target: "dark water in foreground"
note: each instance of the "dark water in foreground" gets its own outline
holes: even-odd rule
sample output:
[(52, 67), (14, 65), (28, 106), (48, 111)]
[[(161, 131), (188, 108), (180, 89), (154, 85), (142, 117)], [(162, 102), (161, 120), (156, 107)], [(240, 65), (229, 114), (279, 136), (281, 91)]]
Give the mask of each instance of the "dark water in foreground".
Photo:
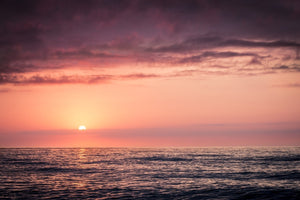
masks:
[(141, 149), (129, 148), (92, 148), (82, 149), (78, 148), (60, 149), (0, 149), (0, 199), (300, 199), (300, 147), (261, 147), (257, 148), (166, 148)]

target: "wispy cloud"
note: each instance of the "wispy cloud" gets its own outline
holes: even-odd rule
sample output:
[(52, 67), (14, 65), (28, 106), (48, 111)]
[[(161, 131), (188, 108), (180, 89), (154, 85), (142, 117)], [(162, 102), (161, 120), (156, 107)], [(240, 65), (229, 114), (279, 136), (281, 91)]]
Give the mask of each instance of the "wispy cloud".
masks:
[[(56, 84), (106, 84), (114, 80), (130, 80), (145, 79), (152, 78), (167, 77), (171, 77), (174, 75), (163, 75), (153, 74), (135, 73), (137, 74), (114, 75), (107, 75), (109, 74), (101, 75), (63, 75), (59, 76), (43, 75), (33, 75), (29, 76), (19, 75), (0, 75), (0, 85), (10, 84), (19, 85), (26, 85), (49, 84), (47, 85)], [(0, 90), (0, 92), (6, 92), (10, 91), (8, 90), (2, 89), (4, 90)]]
[(6, 93), (11, 91), (11, 89), (5, 88), (0, 88), (0, 93)]
[(184, 63), (199, 62), (204, 60), (202, 59), (209, 58), (215, 59), (218, 58), (222, 58), (239, 57), (247, 56), (254, 57), (260, 57), (256, 54), (252, 53), (241, 53), (228, 51), (224, 52), (208, 51), (206, 51), (199, 55), (198, 55), (187, 57), (184, 58), (179, 61), (180, 63)]
[(6, 84), (23, 85), (44, 84), (88, 84), (101, 83), (105, 83), (110, 80), (114, 77), (107, 75), (100, 75), (80, 76), (61, 76), (55, 77), (48, 75), (50, 76), (45, 76), (35, 75), (27, 77), (20, 75), (3, 75), (1, 76), (0, 77), (0, 84)]
[(153, 48), (152, 47), (148, 49), (148, 51), (153, 52), (169, 52), (178, 53), (194, 51), (200, 50), (211, 49), (221, 47), (239, 47), (254, 48), (261, 47), (268, 48), (272, 48), (291, 47), (300, 48), (300, 43), (293, 41), (278, 40), (276, 41), (259, 41), (240, 39), (228, 39), (216, 36), (202, 36), (198, 37), (195, 37), (189, 38), (185, 40), (182, 42), (176, 43), (169, 45), (160, 46)]
[(284, 84), (272, 85), (275, 87), (280, 87), (295, 88), (300, 88), (300, 83), (287, 83), (289, 84)]

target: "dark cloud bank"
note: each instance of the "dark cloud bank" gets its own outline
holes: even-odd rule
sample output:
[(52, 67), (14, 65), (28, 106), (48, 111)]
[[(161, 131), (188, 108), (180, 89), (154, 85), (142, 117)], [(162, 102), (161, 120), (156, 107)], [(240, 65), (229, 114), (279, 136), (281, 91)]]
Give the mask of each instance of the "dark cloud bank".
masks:
[[(299, 22), (300, 16), (300, 2), (280, 0), (268, 1), (256, 0), (250, 1), (231, 0), (227, 1), (217, 0), (208, 1), (204, 0), (100, 0), (71, 1), (67, 0), (2, 0), (0, 4), (0, 84), (54, 84), (77, 83), (102, 83), (114, 79), (128, 79), (161, 77), (161, 74), (147, 74), (131, 72), (127, 75), (120, 76), (112, 75), (97, 75), (85, 77), (79, 75), (74, 77), (66, 76), (38, 75), (42, 71), (52, 69), (59, 70), (72, 69), (77, 62), (82, 60), (97, 68), (121, 67), (125, 64), (144, 63), (148, 66), (170, 67), (174, 65), (182, 67), (183, 72), (187, 66), (204, 63), (207, 59), (242, 58), (250, 58), (245, 66), (251, 65), (252, 74), (288, 72), (299, 72), (300, 30)], [(223, 73), (234, 73), (236, 66), (223, 66)], [(281, 51), (288, 56), (281, 58), (278, 54), (272, 53), (274, 49)], [(265, 64), (267, 59), (277, 61), (272, 64)], [(37, 73), (37, 75), (26, 76), (27, 73)], [(239, 70), (239, 74), (250, 69), (245, 70)], [(206, 70), (201, 67), (202, 72)]]

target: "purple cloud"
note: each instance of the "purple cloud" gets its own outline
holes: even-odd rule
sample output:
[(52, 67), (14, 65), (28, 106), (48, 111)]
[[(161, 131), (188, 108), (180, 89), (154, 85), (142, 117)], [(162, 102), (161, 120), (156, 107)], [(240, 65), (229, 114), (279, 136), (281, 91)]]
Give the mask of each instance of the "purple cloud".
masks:
[[(86, 82), (73, 77), (62, 77), (64, 70), (81, 69), (105, 69), (113, 67), (133, 66), (164, 67), (176, 67), (185, 72), (187, 66), (192, 65), (203, 73), (212, 73), (208, 70), (215, 66), (223, 66), (221, 70), (214, 74), (227, 74), (234, 73), (246, 75), (246, 70), (239, 69), (234, 62), (224, 65), (220, 59), (243, 57), (243, 62), (238, 66), (248, 66), (254, 75), (269, 73), (299, 72), (300, 27), (298, 22), (300, 17), (299, 9), (300, 5), (299, 1), (292, 1), (276, 0), (271, 2), (267, 1), (241, 1), (237, 0), (221, 1), (191, 0), (187, 1), (175, 0), (90, 0), (83, 1), (49, 0), (39, 1), (33, 0), (2, 0), (0, 4), (0, 24), (2, 28), (0, 32), (0, 67), (1, 83), (18, 84), (18, 81), (37, 84), (60, 84), (80, 82)], [(50, 77), (29, 77), (28, 73), (43, 73), (46, 70), (55, 70), (59, 72)], [(166, 76), (163, 74), (155, 74), (141, 73), (152, 78)], [(130, 78), (147, 78), (139, 75), (134, 76), (135, 72), (129, 70), (127, 74), (132, 74)], [(210, 65), (204, 61), (208, 59), (216, 61)], [(93, 82), (102, 83), (103, 79), (99, 77)], [(282, 53), (270, 52), (274, 49), (278, 49)], [(272, 60), (272, 66), (265, 64), (270, 62)], [(202, 63), (201, 67), (195, 64)], [(96, 77), (99, 72), (94, 72)]]
[(249, 56), (252, 57), (260, 57), (256, 54), (252, 53), (241, 53), (228, 51), (226, 52), (222, 52), (206, 51), (199, 55), (198, 55), (187, 57), (184, 58), (179, 61), (181, 63), (200, 62), (204, 60), (202, 59), (209, 58), (214, 58), (212, 59), (218, 58), (222, 58), (239, 57)]

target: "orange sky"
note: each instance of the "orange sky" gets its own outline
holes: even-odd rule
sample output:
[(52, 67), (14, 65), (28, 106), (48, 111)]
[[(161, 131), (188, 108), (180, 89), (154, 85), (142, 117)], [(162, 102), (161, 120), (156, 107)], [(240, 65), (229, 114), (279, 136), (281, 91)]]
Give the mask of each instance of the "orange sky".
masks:
[(300, 109), (299, 105), (300, 93), (299, 88), (287, 88), (275, 84), (281, 82), (298, 78), (292, 75), (265, 75), (261, 77), (236, 77), (232, 76), (208, 77), (202, 80), (201, 77), (187, 78), (178, 78), (170, 80), (162, 79), (135, 81), (127, 81), (101, 85), (74, 85), (52, 86), (36, 86), (12, 88), (10, 92), (1, 92), (1, 130), (20, 130), (74, 129), (81, 124), (86, 125), (89, 129), (158, 127), (163, 126), (218, 123), (263, 123), (286, 122), (297, 122), (300, 117)]
[[(173, 79), (152, 79), (128, 81), (118, 81), (113, 83), (100, 85), (79, 85), (33, 86), (5, 87), (11, 91), (0, 93), (1, 101), (0, 125), (1, 135), (6, 139), (10, 134), (12, 139), (2, 141), (1, 146), (112, 146), (165, 146), (201, 146), (244, 145), (260, 145), (264, 144), (275, 145), (292, 145), (299, 144), (299, 136), (293, 132), (299, 131), (300, 107), (299, 108), (300, 92), (298, 88), (288, 88), (280, 86), (280, 82), (289, 81), (298, 78), (292, 74), (283, 75), (266, 75), (257, 77), (215, 76), (202, 78), (196, 77), (191, 78), (181, 77)], [(214, 131), (218, 134), (211, 136), (200, 136), (206, 130), (205, 125), (221, 124), (225, 126)], [(91, 136), (88, 131), (81, 134), (75, 131), (72, 135), (67, 130), (76, 130), (81, 123), (94, 132)], [(116, 129), (120, 131), (121, 137), (110, 136), (100, 137), (104, 130)], [(160, 130), (153, 130), (153, 137), (146, 135), (143, 139), (143, 131), (150, 128), (156, 128)], [(186, 134), (173, 137), (172, 132), (185, 127)], [(31, 136), (30, 131), (41, 131), (42, 139)], [(197, 129), (199, 135), (189, 135), (195, 125), (200, 125)], [(164, 137), (156, 132), (163, 133), (159, 128), (164, 128), (163, 130), (171, 135)], [(232, 138), (229, 133), (233, 126), (237, 137)], [(51, 130), (61, 130), (59, 134), (51, 135)], [(140, 136), (132, 135), (132, 131), (136, 134), (137, 130), (141, 130)], [(282, 134), (274, 137), (271, 133), (278, 134), (278, 129)], [(95, 130), (99, 130), (99, 137), (94, 135)], [(29, 134), (30, 142), (26, 141), (26, 134)], [(291, 130), (294, 134), (288, 134)], [(236, 130), (241, 131), (238, 135)]]

